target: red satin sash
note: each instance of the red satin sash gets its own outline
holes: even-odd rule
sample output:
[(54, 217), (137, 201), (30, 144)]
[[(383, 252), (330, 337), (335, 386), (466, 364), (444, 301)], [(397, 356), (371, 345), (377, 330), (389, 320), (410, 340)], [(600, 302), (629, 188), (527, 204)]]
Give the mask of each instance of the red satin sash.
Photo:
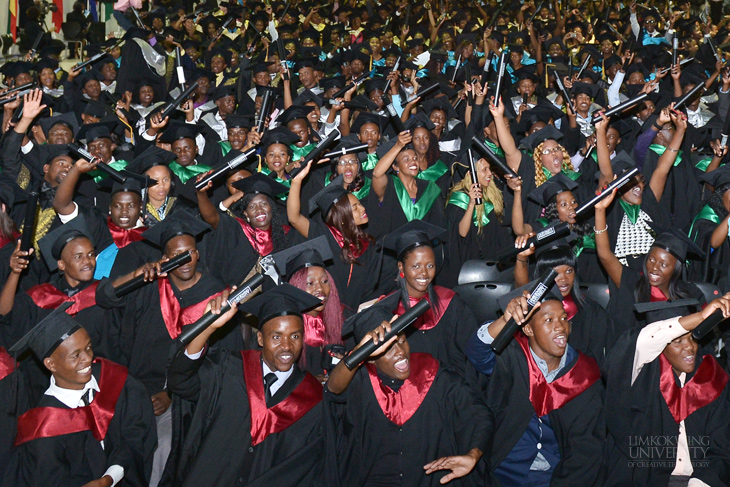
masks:
[(101, 363), (100, 377), (98, 382), (100, 391), (95, 395), (92, 403), (88, 406), (71, 409), (56, 407), (42, 407), (30, 409), (18, 418), (17, 427), (16, 446), (35, 439), (53, 437), (85, 431), (91, 431), (97, 441), (102, 441), (106, 436), (109, 424), (114, 415), (116, 404), (126, 381), (128, 373), (126, 368), (113, 362), (100, 358), (96, 358), (93, 363)]
[[(355, 258), (359, 258), (364, 254), (368, 247), (370, 242), (367, 240), (360, 240), (361, 248), (358, 252), (354, 245), (350, 244), (350, 252)], [(344, 248), (344, 238), (342, 234), (338, 230), (331, 226), (327, 225), (327, 226), (340, 248)]]
[(123, 229), (115, 224), (110, 217), (107, 220), (107, 224), (115, 245), (120, 249), (133, 242), (139, 241), (143, 240), (142, 233), (148, 229), (145, 227), (140, 227), (128, 230)]
[(321, 314), (315, 318), (304, 313), (303, 317), (304, 327), (304, 341), (307, 346), (318, 347), (325, 345), (325, 335), (326, 329)]
[[(446, 288), (438, 286), (433, 287), (439, 303), (439, 309), (436, 313), (433, 307), (430, 308), (414, 322), (412, 326), (421, 331), (429, 330), (437, 326), (444, 314), (455, 294), (454, 292)], [(400, 316), (406, 311), (402, 302), (400, 302), (394, 313)], [(411, 308), (421, 300), (409, 296), (409, 303)], [(431, 303), (427, 295), (420, 299), (425, 299)]]
[(167, 278), (160, 278), (158, 281), (158, 287), (161, 313), (170, 337), (174, 340), (180, 335), (183, 327), (193, 323), (203, 316), (206, 307), (209, 301), (222, 294), (222, 291), (214, 294), (200, 302), (182, 309), (179, 302), (173, 292), (172, 287)]
[(650, 286), (650, 302), (660, 302), (667, 301), (668, 299), (666, 295), (657, 287), (653, 286)]
[(39, 284), (26, 291), (37, 306), (44, 309), (55, 309), (65, 302), (73, 302), (73, 305), (66, 309), (66, 313), (72, 316), (83, 310), (96, 305), (95, 295), (99, 282), (97, 281), (91, 285), (71, 297), (68, 296), (50, 283)]
[(427, 395), (439, 369), (439, 362), (427, 353), (411, 353), (409, 358), (410, 366), (410, 375), (404, 382), (397, 392), (384, 385), (377, 375), (376, 367), (372, 364), (366, 364), (366, 366), (372, 387), (379, 405), (385, 416), (393, 423), (402, 427), (416, 412)]
[(562, 302), (565, 311), (569, 320), (572, 320), (577, 313), (578, 309), (577, 305), (573, 299), (571, 294), (564, 297)]
[(253, 227), (242, 219), (236, 217), (236, 219), (239, 223), (244, 233), (252, 246), (260, 256), (264, 257), (273, 252), (273, 245), (271, 228), (264, 230), (258, 229)]
[(261, 359), (261, 352), (248, 350), (242, 352), (244, 378), (246, 385), (251, 418), (251, 433), (252, 447), (260, 444), (271, 434), (281, 432), (297, 421), (322, 400), (323, 390), (321, 384), (310, 374), (306, 371), (303, 381), (290, 393), (288, 397), (271, 408), (267, 408), (264, 395), (263, 374)]
[(540, 417), (562, 407), (587, 389), (600, 378), (600, 372), (595, 360), (579, 352), (579, 358), (569, 372), (550, 383), (547, 382), (542, 372), (535, 362), (529, 349), (528, 339), (519, 330), (515, 336), (527, 359), (530, 382), (530, 400), (536, 413)]
[(4, 347), (0, 347), (0, 381), (6, 377), (15, 370), (16, 364), (15, 360), (9, 355)]
[(711, 355), (705, 355), (702, 362), (693, 377), (681, 388), (677, 385), (671, 365), (662, 353), (660, 357), (660, 389), (663, 397), (676, 423), (680, 423), (695, 411), (709, 404), (719, 397), (728, 382), (728, 375)]

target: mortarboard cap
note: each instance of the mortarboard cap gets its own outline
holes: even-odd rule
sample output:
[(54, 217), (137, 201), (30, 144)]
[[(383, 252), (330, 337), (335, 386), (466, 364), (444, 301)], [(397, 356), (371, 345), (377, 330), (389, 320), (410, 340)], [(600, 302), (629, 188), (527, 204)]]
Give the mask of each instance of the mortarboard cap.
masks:
[(250, 194), (264, 194), (272, 198), (276, 198), (278, 196), (287, 192), (288, 188), (274, 180), (272, 177), (269, 177), (260, 173), (257, 173), (233, 183), (233, 186), (247, 195)]
[(410, 117), (404, 124), (405, 128), (411, 132), (417, 128), (421, 127), (425, 128), (430, 131), (436, 128), (432, 121), (422, 112), (418, 112), (415, 116)]
[(595, 84), (580, 82), (573, 82), (572, 92), (574, 96), (582, 93), (589, 95), (593, 100), (598, 96), (600, 88)]
[(441, 243), (441, 236), (446, 233), (446, 229), (433, 225), (421, 220), (412, 220), (384, 237), (383, 243), (383, 247), (395, 252), (399, 261), (405, 252), (419, 246), (427, 246), (434, 247)]
[(66, 313), (66, 309), (70, 307), (73, 303), (69, 302), (64, 302), (36, 325), (10, 348), (8, 352), (16, 354), (30, 348), (39, 360), (43, 360), (52, 354), (56, 349), (60, 345), (82, 327), (79, 323)]
[(554, 197), (563, 192), (568, 191), (573, 191), (578, 187), (577, 183), (563, 174), (560, 173), (553, 176), (538, 187), (529, 193), (528, 198), (536, 202), (545, 208)]
[(55, 125), (60, 124), (67, 126), (71, 130), (75, 137), (78, 132), (79, 128), (78, 122), (76, 116), (73, 112), (67, 112), (48, 117), (42, 117), (40, 120), (40, 125), (46, 137), (48, 137), (50, 131)]
[(94, 244), (94, 242), (83, 215), (78, 215), (77, 217), (49, 232), (41, 239), (38, 242), (39, 248), (43, 258), (50, 270), (53, 271), (58, 268), (57, 262), (61, 257), (62, 252), (66, 245), (76, 238), (86, 238)]
[(688, 252), (701, 258), (705, 258), (705, 252), (683, 232), (675, 228), (668, 227), (654, 222), (648, 222), (657, 235), (652, 246), (665, 250), (671, 254), (681, 262), (684, 263)]
[(225, 123), (227, 129), (236, 128), (251, 128), (254, 124), (256, 118), (252, 115), (230, 114), (226, 116)]
[(169, 240), (175, 237), (183, 235), (189, 235), (196, 239), (211, 228), (208, 224), (193, 215), (186, 210), (181, 210), (145, 231), (142, 236), (148, 241), (153, 243), (162, 249)]
[(730, 184), (730, 165), (724, 165), (708, 173), (704, 173), (699, 176), (699, 180), (708, 184), (716, 190), (725, 185)]
[(314, 267), (326, 268), (324, 262), (332, 260), (333, 256), (331, 249), (325, 236), (321, 236), (311, 240), (308, 240), (303, 243), (273, 254), (273, 258), (276, 266), (280, 273), (290, 279), (298, 271), (303, 268)]
[(311, 215), (318, 209), (320, 210), (323, 220), (325, 219), (332, 206), (343, 197), (346, 197), (349, 193), (344, 187), (344, 179), (342, 175), (338, 175), (330, 184), (326, 186), (310, 198), (308, 208)]
[(259, 330), (263, 329), (266, 323), (277, 317), (290, 316), (297, 316), (301, 318), (303, 312), (321, 305), (321, 301), (317, 298), (289, 284), (284, 283), (240, 305), (238, 309), (251, 314), (258, 318)]
[(342, 335), (345, 336), (351, 333), (354, 335), (355, 341), (359, 343), (366, 334), (374, 329), (384, 321), (390, 321), (394, 314), (394, 310), (396, 310), (400, 301), (401, 293), (395, 292), (375, 303), (371, 306), (348, 318), (343, 324)]
[(283, 126), (286, 126), (290, 122), (301, 119), (303, 120), (307, 120), (307, 116), (314, 110), (314, 107), (303, 105), (292, 105), (288, 108), (277, 117), (277, 122)]
[(637, 303), (634, 304), (635, 311), (642, 314), (646, 314), (646, 322), (652, 323), (678, 317), (686, 316), (694, 312), (693, 310), (698, 306), (699, 302), (697, 299), (680, 299), (678, 300), (673, 300), (653, 302)]
[(260, 147), (265, 151), (272, 144), (283, 144), (287, 146), (300, 141), (300, 138), (290, 130), (281, 125), (274, 129), (266, 131), (260, 142)]
[(82, 125), (77, 134), (76, 139), (87, 145), (96, 140), (103, 138), (111, 139), (111, 134), (118, 123), (115, 121), (104, 121), (95, 123)]
[(184, 138), (188, 138), (194, 140), (196, 139), (197, 135), (201, 133), (202, 129), (199, 125), (181, 122), (174, 120), (172, 120), (164, 131), (160, 138), (160, 142), (171, 143)]
[(563, 137), (563, 133), (551, 125), (547, 125), (547, 126), (534, 133), (527, 137), (523, 138), (520, 142), (520, 146), (524, 147), (530, 151), (534, 151), (536, 147), (546, 140), (553, 140), (560, 141)]

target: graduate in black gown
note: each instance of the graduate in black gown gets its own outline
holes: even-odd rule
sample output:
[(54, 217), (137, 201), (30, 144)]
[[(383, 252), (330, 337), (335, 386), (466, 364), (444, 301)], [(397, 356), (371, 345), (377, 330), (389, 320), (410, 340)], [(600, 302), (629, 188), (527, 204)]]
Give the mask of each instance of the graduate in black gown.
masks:
[(83, 327), (65, 312), (66, 304), (42, 320), (10, 349), (10, 353), (20, 353), (28, 347), (52, 374), (50, 385), (36, 407), (19, 416), (14, 450), (6, 472), (4, 484), (21, 487), (43, 485), (100, 487), (113, 485), (143, 487), (148, 485), (153, 453), (157, 439), (154, 427), (151, 403), (141, 384), (129, 374), (126, 368), (108, 360), (95, 358), (89, 335)]
[[(319, 485), (322, 453), (321, 410), (322, 388), (315, 378), (297, 366), (303, 343), (303, 312), (321, 304), (318, 299), (287, 284), (283, 284), (240, 306), (258, 318), (258, 343), (262, 350), (233, 353), (206, 347), (207, 340), (216, 329), (226, 323), (235, 313), (235, 308), (224, 314), (175, 356), (169, 368), (168, 386), (172, 393), (195, 403), (195, 412), (186, 435), (172, 485), (230, 485), (300, 487)], [(229, 294), (225, 293), (211, 304), (212, 311), (217, 313)]]
[(481, 456), (488, 448), (491, 426), (484, 404), (466, 384), (457, 371), (426, 353), (411, 352), (406, 334), (402, 333), (384, 342), (384, 334), (389, 331), (393, 316), (390, 310), (398, 300), (388, 297), (386, 302), (378, 303), (351, 318), (349, 324), (360, 347), (371, 340), (380, 345), (363, 363), (350, 370), (341, 361), (333, 370), (325, 387), (326, 429), (325, 461), (327, 485), (370, 486), (435, 486), (448, 482), (452, 485), (483, 485), (484, 463)]
[[(556, 287), (552, 286), (535, 308), (534, 312), (527, 315), (529, 293), (519, 288), (499, 300), (505, 314), (496, 321), (484, 325), (470, 339), (467, 351), (469, 360), (479, 372), (489, 377), (486, 399), (495, 427), (491, 451), (486, 452), (495, 485), (561, 486), (566, 485), (586, 486), (601, 485), (605, 430), (600, 372), (594, 360), (573, 349), (568, 343), (571, 327), (562, 303), (562, 296)], [(523, 328), (515, 333), (514, 338), (500, 354), (496, 354), (490, 345), (512, 318)]]
[[(730, 294), (709, 303), (702, 311), (692, 314), (683, 303), (660, 302), (648, 315), (650, 323), (646, 328), (629, 330), (621, 337), (608, 358), (608, 372), (606, 390), (606, 418), (608, 429), (607, 486), (675, 485), (680, 486), (730, 486), (730, 391), (727, 373), (711, 354), (702, 356), (691, 332), (705, 319), (717, 311), (727, 318), (730, 314)], [(671, 440), (669, 444), (659, 442)]]
[(392, 289), (392, 279), (379, 277), (378, 256), (373, 238), (367, 231), (370, 219), (365, 209), (356, 196), (343, 188), (343, 176), (339, 176), (331, 183), (311, 198), (305, 210), (306, 215), (319, 211), (319, 216), (309, 218), (302, 213), (299, 197), (302, 179), (306, 177), (311, 167), (311, 163), (292, 179), (290, 196), (287, 200), (287, 213), (290, 224), (301, 236), (311, 239), (324, 235), (327, 239), (333, 255), (333, 265), (330, 270), (339, 291), (342, 304), (348, 308), (350, 313), (355, 313), (361, 303), (378, 296), (377, 292)]

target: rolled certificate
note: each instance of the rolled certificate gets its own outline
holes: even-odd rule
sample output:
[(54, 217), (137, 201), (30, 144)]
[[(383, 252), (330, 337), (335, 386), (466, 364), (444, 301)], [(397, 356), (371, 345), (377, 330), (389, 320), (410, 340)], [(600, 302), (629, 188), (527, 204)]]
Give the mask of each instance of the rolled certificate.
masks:
[(553, 70), (554, 76), (556, 80), (556, 83), (560, 91), (561, 96), (564, 98), (565, 103), (569, 106), (571, 111), (575, 114), (575, 108), (568, 92), (563, 83), (557, 70)]
[(675, 103), (674, 107), (675, 111), (680, 109), (698, 92), (704, 91), (705, 87), (704, 82), (699, 83), (687, 93), (678, 101)]
[(265, 90), (263, 97), (260, 110), (256, 117), (257, 118), (255, 123), (259, 134), (263, 134), (265, 127), (266, 120), (271, 112), (271, 108), (274, 102), (275, 96), (274, 91), (270, 89)]
[(455, 82), (455, 79), (457, 75), (457, 73), (460, 68), (462, 58), (460, 54), (459, 56), (456, 63), (454, 71), (452, 75), (451, 80), (452, 83)]
[(161, 112), (161, 116), (163, 120), (170, 115), (198, 88), (198, 81), (195, 81), (176, 98)]
[[(540, 279), (530, 291), (530, 296), (527, 301), (529, 314), (532, 310), (553, 285), (557, 274), (554, 268), (550, 268)], [(520, 327), (512, 317), (499, 333), (490, 346), (496, 353), (500, 353), (504, 350)]]
[[(142, 287), (150, 281), (144, 281), (144, 275), (139, 275), (124, 283), (114, 288), (115, 295), (118, 297), (122, 297)], [(162, 273), (168, 273), (192, 261), (192, 255), (191, 251), (186, 251), (161, 264), (160, 269)]]
[(213, 171), (195, 184), (196, 190), (200, 191), (211, 181), (217, 180), (225, 175), (230, 171), (241, 165), (250, 159), (256, 152), (259, 146), (255, 146), (247, 151), (240, 154), (229, 161), (221, 164), (212, 170)]
[[(220, 315), (214, 314), (209, 311), (194, 323), (183, 328), (182, 333), (177, 337), (177, 342), (180, 347), (186, 346), (215, 321)], [(237, 304), (242, 301), (258, 287), (262, 284), (264, 279), (263, 275), (257, 273), (247, 281), (243, 283), (234, 291), (229, 296), (226, 302), (221, 308), (220, 312), (223, 314), (229, 310), (231, 306)]]
[(334, 129), (330, 134), (319, 142), (312, 151), (303, 158), (300, 163), (300, 167), (295, 169), (290, 173), (290, 177), (294, 178), (310, 161), (318, 159), (333, 142), (341, 136), (340, 130)]
[[(469, 148), (468, 151), (469, 164), (470, 172), (472, 180), (472, 184), (479, 184), (478, 178), (475, 158), (474, 157), (473, 152), (471, 148)], [(475, 199), (475, 205), (481, 205), (483, 202), (481, 196)]]
[(709, 317), (704, 320), (692, 331), (692, 335), (694, 339), (698, 341), (702, 339), (711, 331), (718, 325), (725, 320), (725, 319), (721, 310), (715, 310)]
[(29, 194), (26, 204), (25, 218), (24, 218), (20, 250), (26, 252), (30, 250), (32, 243), (32, 238), (35, 230), (35, 226), (37, 211), (37, 202), (40, 191), (36, 186)]
[(14, 96), (11, 97), (0, 101), (0, 107), (1, 107), (18, 99), (31, 92), (34, 88), (30, 88), (22, 91), (15, 92)]
[[(642, 101), (648, 97), (648, 93), (642, 93), (637, 96), (622, 103), (610, 109), (603, 114), (608, 118), (616, 114), (618, 114), (641, 103)], [(601, 121), (601, 116), (595, 112), (590, 123), (595, 124)]]
[(344, 147), (338, 150), (324, 154), (323, 158), (327, 159), (331, 159), (335, 158), (340, 157), (347, 154), (360, 152), (368, 149), (368, 144), (364, 143), (350, 147)]
[(409, 103), (413, 101), (419, 97), (423, 98), (438, 90), (440, 86), (438, 82), (436, 82), (426, 87), (420, 89), (415, 93), (400, 103), (403, 108)]
[[(386, 95), (389, 91), (390, 86), (392, 81), (391, 79), (387, 79), (386, 84), (383, 90), (383, 94)], [(399, 56), (392, 68), (392, 71), (397, 71), (399, 68), (401, 60), (401, 56), (400, 58)]]
[(610, 183), (605, 190), (584, 204), (576, 210), (576, 218), (580, 217), (585, 214), (594, 209), (595, 205), (601, 200), (608, 196), (616, 189), (620, 188), (632, 179), (639, 173), (638, 167), (634, 167), (625, 171), (615, 180)]
[(503, 83), (503, 79), (506, 66), (506, 62), (507, 52), (503, 50), (500, 57), (499, 65), (497, 73), (497, 80), (495, 89), (494, 102), (495, 107), (498, 107)]
[(482, 141), (475, 134), (472, 138), (473, 146), (481, 155), (487, 159), (489, 163), (498, 167), (505, 174), (515, 178), (519, 178), (518, 174), (513, 170)]
[(367, 359), (381, 345), (400, 333), (430, 308), (430, 304), (424, 299), (423, 299), (407, 310), (391, 324), (391, 332), (385, 333), (384, 340), (376, 344), (371, 340), (360, 347), (354, 350), (348, 355), (344, 359), (345, 366), (350, 370), (354, 369)]
[(370, 76), (370, 72), (368, 72), (363, 74), (359, 77), (354, 80), (338, 91), (330, 98), (329, 102), (330, 106), (336, 104), (336, 98), (342, 97), (346, 93), (356, 85), (362, 82)]
[(89, 152), (74, 143), (69, 143), (68, 148), (80, 157), (92, 163), (99, 161), (96, 168), (105, 173), (113, 180), (118, 183), (125, 183), (127, 178), (122, 173), (111, 167), (107, 164), (100, 161)]
[(524, 248), (515, 248), (511, 247), (497, 254), (496, 259), (497, 262), (503, 262), (511, 259), (515, 257), (521, 252), (534, 244), (536, 248), (564, 237), (568, 236), (570, 233), (569, 223), (563, 222), (557, 224), (549, 226), (540, 231), (534, 236), (528, 239)]
[(583, 73), (587, 67), (592, 57), (593, 56), (589, 53), (588, 53), (585, 60), (578, 73), (577, 79), (580, 80)]

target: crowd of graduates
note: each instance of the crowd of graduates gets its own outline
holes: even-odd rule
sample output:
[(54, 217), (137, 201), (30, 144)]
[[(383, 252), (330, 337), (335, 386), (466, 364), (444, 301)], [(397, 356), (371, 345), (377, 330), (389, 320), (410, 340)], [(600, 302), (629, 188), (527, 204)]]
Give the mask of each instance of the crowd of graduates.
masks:
[(730, 131), (730, 28), (721, 1), (636, 2), (406, 0), (311, 2), (119, 1), (113, 8), (125, 36), (84, 45), (76, 65), (65, 60), (74, 47), (38, 34), (23, 58), (0, 65), (2, 120), (0, 171), (0, 486), (415, 486), (436, 485), (553, 486), (730, 486), (730, 399), (726, 318), (730, 317), (730, 167), (727, 163)]

